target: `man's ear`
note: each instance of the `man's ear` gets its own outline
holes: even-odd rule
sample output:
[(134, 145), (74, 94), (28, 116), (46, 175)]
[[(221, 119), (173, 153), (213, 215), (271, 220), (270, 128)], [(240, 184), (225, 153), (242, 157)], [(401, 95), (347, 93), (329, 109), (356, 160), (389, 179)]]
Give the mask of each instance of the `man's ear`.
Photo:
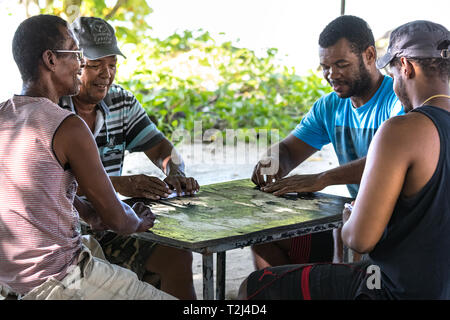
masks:
[(50, 50), (45, 50), (42, 55), (42, 58), (44, 66), (48, 69), (52, 71), (54, 71), (56, 66), (55, 54)]
[(416, 73), (414, 65), (406, 58), (405, 57), (401, 57), (400, 59), (401, 63), (401, 72), (409, 79), (414, 78)]
[(373, 63), (374, 64), (377, 58), (376, 51), (376, 50), (374, 46), (369, 46), (363, 53), (363, 54), (365, 58), (366, 63), (369, 65)]

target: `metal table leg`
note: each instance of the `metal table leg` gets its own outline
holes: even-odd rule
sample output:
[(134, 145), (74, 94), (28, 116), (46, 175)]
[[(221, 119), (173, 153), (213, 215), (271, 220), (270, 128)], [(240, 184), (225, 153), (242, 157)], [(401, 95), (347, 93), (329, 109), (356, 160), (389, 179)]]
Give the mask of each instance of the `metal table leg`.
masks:
[(207, 253), (202, 255), (203, 265), (203, 299), (206, 300), (214, 300), (214, 292), (213, 271), (213, 254), (211, 253)]
[(225, 283), (226, 261), (226, 253), (225, 251), (223, 252), (217, 252), (217, 266), (216, 273), (217, 271), (216, 278), (216, 299), (219, 300), (224, 300), (225, 298)]
[(354, 262), (353, 251), (346, 246), (344, 244), (343, 251), (343, 262), (346, 263), (350, 263)]

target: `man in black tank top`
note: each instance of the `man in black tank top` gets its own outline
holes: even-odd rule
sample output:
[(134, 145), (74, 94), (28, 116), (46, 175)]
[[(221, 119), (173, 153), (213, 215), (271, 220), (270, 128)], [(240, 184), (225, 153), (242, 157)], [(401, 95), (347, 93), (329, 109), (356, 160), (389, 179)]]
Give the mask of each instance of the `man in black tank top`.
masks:
[(399, 27), (392, 32), (387, 54), (377, 61), (377, 68), (389, 67), (394, 79), (394, 89), (408, 114), (388, 119), (380, 128), (370, 146), (359, 192), (352, 211), (345, 210), (342, 237), (344, 244), (356, 252), (370, 254), (367, 260), (350, 265), (338, 264), (294, 265), (266, 269), (252, 273), (241, 286), (240, 298), (271, 299), (354, 299), (363, 298), (386, 299), (450, 299), (450, 92), (449, 88), (450, 66), (449, 52), (450, 32), (441, 25), (427, 21), (414, 21)]

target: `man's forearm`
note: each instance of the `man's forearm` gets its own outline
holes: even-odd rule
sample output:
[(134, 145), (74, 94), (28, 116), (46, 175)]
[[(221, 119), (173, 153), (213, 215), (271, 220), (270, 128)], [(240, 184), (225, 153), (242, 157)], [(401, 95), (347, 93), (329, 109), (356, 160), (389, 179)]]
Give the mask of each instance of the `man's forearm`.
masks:
[(136, 214), (132, 208), (124, 202), (120, 201), (123, 209), (125, 210), (124, 222), (119, 225), (116, 225), (114, 229), (115, 232), (121, 235), (128, 235), (137, 231), (141, 222), (141, 220)]
[(326, 171), (320, 174), (320, 179), (322, 179), (324, 184), (327, 186), (343, 184), (360, 184), (366, 161), (366, 157), (364, 157), (353, 161), (341, 166)]
[(178, 175), (185, 176), (185, 166), (183, 161), (180, 156), (179, 161), (178, 159), (176, 163), (174, 163), (172, 158), (168, 159), (167, 164), (162, 169), (164, 173), (168, 176)]
[(185, 176), (185, 166), (183, 160), (181, 156), (176, 150), (171, 142), (164, 138), (160, 143), (148, 150), (144, 151), (147, 156), (156, 166), (162, 170), (165, 175), (180, 175)]
[(77, 195), (76, 195), (74, 199), (74, 200), (73, 204), (80, 216), (83, 220), (85, 222), (92, 225), (97, 223), (99, 221), (100, 217), (98, 216), (93, 208), (88, 201), (84, 200)]
[(298, 164), (293, 161), (288, 147), (282, 141), (268, 149), (266, 156), (269, 158), (275, 159), (278, 163), (278, 168), (276, 176), (280, 177), (280, 178), (285, 176), (291, 172)]
[(117, 192), (121, 193), (121, 189), (122, 191), (124, 185), (125, 179), (129, 179), (129, 177), (125, 176), (109, 176), (111, 182), (113, 186), (116, 191)]
[(185, 165), (183, 160), (181, 156), (176, 150), (173, 146), (170, 150), (170, 154), (164, 158), (164, 159), (161, 164), (161, 169), (166, 175), (167, 176), (171, 176), (178, 175), (185, 176)]

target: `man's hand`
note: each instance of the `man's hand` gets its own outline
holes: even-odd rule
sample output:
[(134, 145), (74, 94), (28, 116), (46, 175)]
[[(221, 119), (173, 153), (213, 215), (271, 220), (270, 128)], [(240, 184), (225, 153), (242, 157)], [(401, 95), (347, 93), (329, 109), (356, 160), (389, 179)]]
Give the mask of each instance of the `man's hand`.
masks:
[[(343, 263), (343, 249), (344, 247), (341, 235), (342, 227), (333, 230), (334, 246), (334, 250), (333, 263)], [(354, 206), (355, 201), (352, 201), (350, 205), (347, 202), (345, 205), (342, 214), (343, 225), (348, 221), (352, 212), (353, 204)], [(348, 248), (350, 254), (352, 255), (352, 262), (357, 262), (361, 260), (362, 256), (356, 252)]]
[(251, 178), (252, 182), (259, 187), (263, 187), (281, 178), (279, 167), (279, 161), (274, 157), (267, 157), (267, 158), (260, 160), (255, 167)]
[(156, 177), (149, 176), (142, 174), (135, 175), (116, 177), (111, 177), (111, 181), (112, 181), (117, 191), (124, 196), (129, 197), (141, 197), (150, 199), (155, 200), (168, 197), (171, 192), (168, 185), (163, 181)]
[(164, 180), (164, 181), (171, 189), (176, 191), (178, 196), (182, 196), (181, 195), (183, 191), (186, 195), (194, 195), (194, 193), (198, 192), (200, 187), (198, 183), (194, 178), (190, 177), (186, 177), (182, 175), (168, 175)]
[(132, 208), (141, 221), (136, 231), (137, 232), (144, 232), (153, 227), (156, 217), (149, 207), (145, 205), (145, 204), (141, 202), (136, 202), (132, 207)]
[(355, 202), (356, 201), (352, 201), (350, 205), (347, 203), (345, 204), (343, 212), (343, 225), (348, 221), (352, 212), (353, 206)]
[(287, 193), (298, 192), (314, 192), (319, 191), (326, 187), (322, 182), (320, 174), (310, 174), (306, 175), (295, 175), (277, 180), (273, 183), (269, 183), (264, 187), (261, 188), (262, 191), (272, 193), (277, 196), (280, 196)]

